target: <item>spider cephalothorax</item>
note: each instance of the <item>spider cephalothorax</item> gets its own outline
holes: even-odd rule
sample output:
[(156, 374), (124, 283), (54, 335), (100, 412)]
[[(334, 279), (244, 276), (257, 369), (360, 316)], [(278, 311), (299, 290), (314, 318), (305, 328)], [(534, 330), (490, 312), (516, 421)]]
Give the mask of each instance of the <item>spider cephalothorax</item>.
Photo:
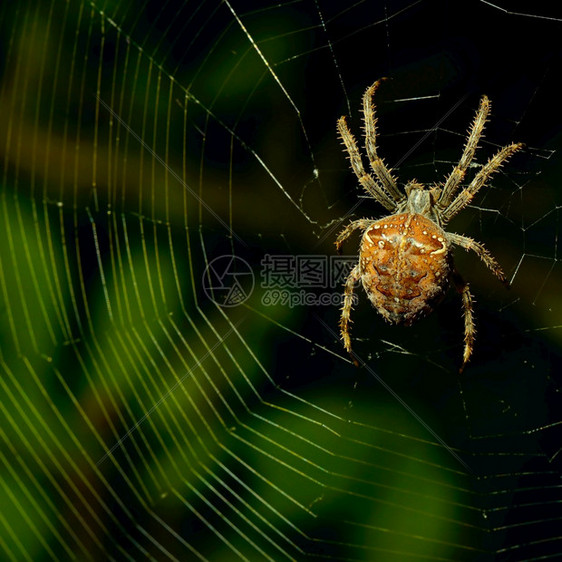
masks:
[(339, 251), (343, 242), (356, 230), (363, 231), (359, 253), (359, 260), (346, 280), (340, 327), (345, 349), (351, 353), (349, 326), (354, 284), (360, 280), (372, 304), (385, 319), (393, 323), (409, 325), (420, 317), (430, 312), (443, 295), (452, 280), (462, 297), (465, 323), (465, 344), (461, 371), (472, 354), (475, 336), (472, 297), (468, 285), (454, 269), (450, 247), (457, 245), (475, 252), (492, 272), (504, 283), (505, 277), (499, 265), (483, 245), (467, 237), (445, 231), (444, 227), (448, 221), (468, 204), (490, 177), (523, 144), (511, 144), (501, 149), (480, 169), (471, 182), (458, 193), (468, 167), (473, 158), (490, 110), (488, 97), (482, 98), (460, 160), (446, 180), (441, 184), (428, 188), (412, 180), (400, 191), (391, 173), (377, 154), (375, 109), (373, 103), (373, 96), (381, 81), (376, 81), (363, 95), (365, 149), (375, 178), (365, 171), (356, 142), (347, 125), (345, 117), (339, 118), (338, 129), (351, 163), (352, 169), (366, 192), (389, 211), (389, 215), (378, 220), (361, 219), (351, 222), (340, 234), (335, 242)]

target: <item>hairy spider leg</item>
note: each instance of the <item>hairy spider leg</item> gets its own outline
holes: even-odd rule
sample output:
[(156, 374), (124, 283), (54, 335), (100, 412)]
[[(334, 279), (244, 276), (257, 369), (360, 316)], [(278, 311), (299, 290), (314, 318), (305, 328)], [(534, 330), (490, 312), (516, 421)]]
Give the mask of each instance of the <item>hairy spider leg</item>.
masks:
[(461, 294), (464, 320), (464, 341), (463, 362), (458, 373), (462, 373), (472, 354), (474, 346), (476, 331), (473, 308), (474, 308), (474, 299), (470, 291), (470, 286), (462, 277), (455, 269), (452, 275), (453, 281), (457, 290)]
[(365, 136), (365, 148), (372, 169), (383, 187), (387, 190), (397, 203), (401, 202), (405, 199), (404, 195), (398, 188), (395, 180), (381, 158), (377, 154), (377, 138), (376, 127), (377, 121), (373, 99), (375, 93), (380, 84), (381, 80), (378, 80), (365, 91), (363, 98), (364, 128)]
[(505, 284), (507, 281), (504, 273), (501, 267), (484, 245), (468, 237), (454, 233), (446, 232), (447, 239), (452, 243), (457, 245), (469, 251), (474, 251), (483, 262), (501, 282)]
[(357, 264), (346, 279), (344, 293), (344, 301), (341, 309), (342, 311), (340, 322), (340, 333), (344, 344), (344, 348), (351, 354), (351, 342), (349, 325), (351, 321), (350, 317), (352, 308), (353, 300), (354, 285), (358, 282), (361, 276), (360, 266)]
[(438, 201), (436, 205), (438, 209), (443, 210), (449, 206), (460, 184), (464, 178), (467, 169), (473, 159), (491, 109), (489, 100), (486, 95), (481, 98), (479, 107), (473, 121), (461, 158), (448, 177), (445, 183)]
[(339, 134), (348, 154), (352, 169), (362, 186), (368, 194), (390, 211), (396, 210), (396, 204), (389, 196), (386, 192), (373, 178), (370, 174), (367, 174), (363, 166), (362, 160), (355, 138), (348, 128), (345, 117), (342, 116), (337, 122)]
[(441, 214), (443, 224), (445, 224), (454, 216), (469, 204), (473, 198), (489, 179), (502, 165), (506, 161), (516, 152), (524, 146), (522, 143), (513, 143), (501, 149), (492, 157), (488, 161), (480, 170), (469, 185), (459, 193), (457, 197), (453, 200)]
[(364, 218), (353, 221), (342, 230), (338, 236), (335, 242), (336, 248), (339, 253), (341, 251), (341, 247), (344, 241), (357, 229), (364, 230), (370, 226), (376, 221), (372, 219), (366, 219)]

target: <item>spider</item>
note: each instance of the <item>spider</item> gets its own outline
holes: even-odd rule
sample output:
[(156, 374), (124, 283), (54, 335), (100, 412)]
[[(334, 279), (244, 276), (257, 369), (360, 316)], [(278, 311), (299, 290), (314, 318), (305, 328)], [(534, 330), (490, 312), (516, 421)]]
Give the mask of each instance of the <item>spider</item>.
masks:
[(414, 180), (409, 181), (401, 192), (392, 174), (377, 153), (376, 119), (373, 97), (382, 80), (378, 80), (365, 91), (363, 98), (365, 149), (374, 176), (365, 171), (356, 141), (343, 116), (338, 120), (338, 131), (348, 155), (352, 169), (364, 190), (388, 211), (388, 215), (378, 220), (363, 218), (351, 222), (338, 236), (335, 243), (339, 252), (344, 241), (356, 230), (362, 231), (358, 262), (346, 279), (340, 325), (341, 337), (346, 350), (351, 354), (350, 322), (354, 285), (360, 280), (374, 308), (390, 323), (408, 325), (431, 312), (452, 282), (461, 296), (464, 313), (464, 346), (462, 372), (473, 352), (476, 331), (473, 310), (473, 299), (469, 287), (454, 267), (451, 251), (453, 245), (474, 251), (497, 278), (505, 284), (505, 275), (496, 260), (482, 244), (466, 236), (445, 231), (444, 226), (467, 205), (505, 161), (524, 145), (516, 142), (502, 148), (482, 166), (470, 183), (461, 190), (461, 183), (474, 156), (490, 111), (490, 102), (486, 96), (482, 97), (468, 136), (461, 158), (444, 182), (427, 187)]

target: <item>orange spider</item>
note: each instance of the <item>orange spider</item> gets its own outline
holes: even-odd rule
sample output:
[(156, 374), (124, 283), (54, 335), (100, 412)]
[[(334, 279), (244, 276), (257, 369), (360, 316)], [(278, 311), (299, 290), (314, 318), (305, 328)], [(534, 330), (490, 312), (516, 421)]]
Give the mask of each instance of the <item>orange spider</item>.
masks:
[(349, 327), (354, 285), (360, 279), (373, 306), (389, 323), (409, 325), (432, 310), (436, 303), (441, 299), (452, 280), (462, 297), (465, 326), (462, 372), (472, 353), (475, 337), (473, 301), (469, 286), (455, 270), (450, 247), (456, 245), (475, 252), (489, 269), (504, 283), (505, 277), (500, 266), (483, 245), (463, 235), (447, 232), (443, 228), (449, 220), (470, 203), (473, 198), (505, 161), (524, 145), (515, 143), (502, 148), (482, 167), (471, 182), (458, 193), (460, 185), (473, 158), (490, 111), (490, 102), (486, 96), (482, 97), (461, 158), (445, 182), (428, 188), (414, 180), (408, 182), (401, 192), (391, 173), (377, 153), (376, 138), (376, 121), (373, 96), (381, 81), (376, 81), (363, 95), (365, 150), (376, 179), (365, 171), (356, 142), (343, 116), (338, 121), (338, 130), (350, 160), (351, 167), (365, 191), (389, 211), (389, 215), (378, 220), (364, 218), (351, 222), (339, 235), (335, 243), (338, 251), (345, 240), (356, 230), (362, 231), (358, 262), (346, 280), (340, 327), (345, 349), (351, 353), (351, 343)]

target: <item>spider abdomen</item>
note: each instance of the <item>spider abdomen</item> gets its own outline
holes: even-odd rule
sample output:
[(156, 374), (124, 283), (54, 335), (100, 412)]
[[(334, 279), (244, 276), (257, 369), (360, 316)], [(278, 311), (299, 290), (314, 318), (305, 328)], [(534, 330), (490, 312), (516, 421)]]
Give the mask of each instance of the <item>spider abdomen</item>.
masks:
[(373, 223), (363, 234), (360, 249), (360, 267), (363, 286), (372, 304), (383, 317), (392, 323), (409, 325), (417, 319), (431, 311), (436, 303), (443, 295), (448, 285), (450, 270), (449, 249), (444, 231), (433, 221), (420, 214), (410, 213), (403, 213), (389, 216)]

